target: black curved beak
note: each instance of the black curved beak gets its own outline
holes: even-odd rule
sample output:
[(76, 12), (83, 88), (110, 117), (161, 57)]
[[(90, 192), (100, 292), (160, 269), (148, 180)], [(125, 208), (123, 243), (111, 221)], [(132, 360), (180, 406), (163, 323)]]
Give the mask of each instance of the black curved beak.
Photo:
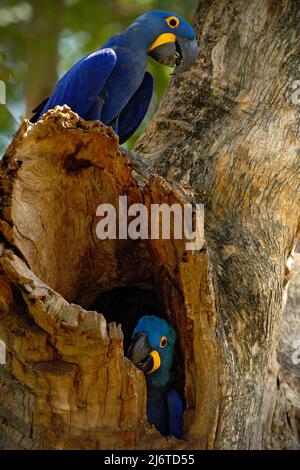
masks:
[(146, 374), (150, 372), (153, 369), (154, 363), (153, 357), (151, 355), (152, 349), (147, 341), (146, 335), (143, 332), (134, 338), (131, 344), (128, 349), (127, 356), (132, 361), (135, 366), (141, 370)]
[(171, 67), (175, 66), (175, 61), (176, 47), (175, 42), (167, 42), (169, 43), (162, 44), (156, 47), (149, 52), (149, 55), (155, 60), (160, 63)]
[(188, 69), (193, 65), (196, 60), (199, 51), (199, 47), (196, 39), (191, 40), (182, 38), (176, 38), (176, 42), (168, 42), (160, 45), (156, 47), (149, 52), (149, 55), (158, 62), (164, 65), (172, 67), (176, 65), (176, 72), (183, 72)]
[[(183, 72), (189, 69), (195, 62), (197, 58), (199, 51), (199, 47), (196, 39), (190, 40), (182, 38), (177, 38), (176, 43), (176, 72)], [(181, 57), (178, 57), (178, 53), (179, 55)]]

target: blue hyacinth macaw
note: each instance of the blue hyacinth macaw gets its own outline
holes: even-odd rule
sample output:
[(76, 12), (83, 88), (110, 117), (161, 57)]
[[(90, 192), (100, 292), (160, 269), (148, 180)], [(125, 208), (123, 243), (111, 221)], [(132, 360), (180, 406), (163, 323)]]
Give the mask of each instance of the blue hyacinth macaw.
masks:
[(146, 315), (140, 319), (133, 333), (132, 342), (128, 350), (128, 357), (133, 361), (134, 365), (144, 372), (146, 378), (147, 388), (147, 415), (149, 423), (155, 425), (162, 435), (173, 435), (179, 439), (182, 435), (183, 402), (178, 392), (172, 388), (172, 369), (176, 336), (174, 329), (163, 319), (152, 315)]
[(177, 66), (177, 71), (183, 71), (190, 67), (197, 57), (198, 48), (194, 29), (181, 17), (172, 13), (158, 10), (149, 12), (140, 17), (122, 33), (111, 37), (102, 48), (86, 56), (77, 62), (57, 83), (50, 97), (46, 99), (32, 112), (36, 113), (30, 121), (35, 122), (47, 111), (58, 105), (66, 104), (83, 118), (87, 120), (100, 120), (106, 125), (110, 125), (119, 136), (120, 143), (125, 142), (136, 130), (145, 116), (150, 103), (153, 92), (153, 78), (146, 68), (148, 56), (152, 56), (156, 61), (169, 66)]

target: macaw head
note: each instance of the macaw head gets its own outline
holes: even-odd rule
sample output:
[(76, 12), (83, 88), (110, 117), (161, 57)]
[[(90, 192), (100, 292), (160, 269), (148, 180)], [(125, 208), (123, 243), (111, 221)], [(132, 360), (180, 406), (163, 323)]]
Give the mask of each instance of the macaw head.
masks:
[(181, 17), (170, 12), (159, 10), (155, 10), (147, 13), (138, 18), (127, 30), (132, 37), (136, 36), (136, 41), (145, 48), (148, 55), (160, 63), (170, 66), (176, 65), (178, 71), (185, 71), (194, 63), (197, 57), (199, 48), (196, 39), (196, 34), (194, 28)]
[(171, 370), (173, 361), (174, 351), (176, 340), (176, 335), (175, 331), (164, 319), (151, 315), (146, 315), (139, 320), (132, 337), (132, 342), (128, 350), (128, 357), (134, 364), (138, 368), (143, 371), (149, 384), (155, 387), (162, 387), (167, 385), (170, 380)]

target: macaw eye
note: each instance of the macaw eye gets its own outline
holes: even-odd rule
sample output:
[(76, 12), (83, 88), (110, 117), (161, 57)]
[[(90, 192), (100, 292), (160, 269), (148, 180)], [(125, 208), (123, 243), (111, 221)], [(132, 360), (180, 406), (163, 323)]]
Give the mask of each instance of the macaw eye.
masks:
[(167, 339), (164, 335), (161, 339), (160, 343), (160, 347), (163, 348), (167, 345)]
[(167, 24), (170, 28), (174, 28), (178, 27), (180, 22), (178, 18), (174, 16), (170, 16), (172, 17), (166, 18), (166, 20), (165, 20)]

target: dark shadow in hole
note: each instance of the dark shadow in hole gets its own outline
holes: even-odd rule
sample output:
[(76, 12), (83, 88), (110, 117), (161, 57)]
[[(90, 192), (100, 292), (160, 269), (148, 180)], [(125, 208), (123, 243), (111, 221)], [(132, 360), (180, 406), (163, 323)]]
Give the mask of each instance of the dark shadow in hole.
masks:
[(124, 337), (124, 352), (126, 353), (131, 342), (133, 331), (140, 318), (145, 315), (155, 315), (159, 317), (167, 319), (165, 315), (162, 312), (162, 306), (155, 292), (152, 290), (141, 289), (132, 287), (125, 287), (121, 288), (118, 288), (102, 293), (89, 309), (91, 309), (100, 312), (105, 316), (107, 323), (114, 322), (121, 324)]
[[(124, 354), (127, 355), (127, 351), (132, 339), (132, 335), (135, 327), (142, 316), (147, 315), (155, 315), (168, 321), (168, 318), (164, 311), (163, 305), (155, 291), (150, 289), (144, 289), (133, 287), (122, 287), (103, 292), (89, 308), (91, 310), (95, 310), (102, 313), (105, 316), (107, 323), (114, 322), (121, 324), (124, 337)], [(184, 401), (184, 365), (181, 351), (179, 345), (179, 340), (177, 340), (175, 350), (172, 374), (172, 388), (175, 388), (180, 394)], [(177, 330), (177, 337), (179, 333)]]

